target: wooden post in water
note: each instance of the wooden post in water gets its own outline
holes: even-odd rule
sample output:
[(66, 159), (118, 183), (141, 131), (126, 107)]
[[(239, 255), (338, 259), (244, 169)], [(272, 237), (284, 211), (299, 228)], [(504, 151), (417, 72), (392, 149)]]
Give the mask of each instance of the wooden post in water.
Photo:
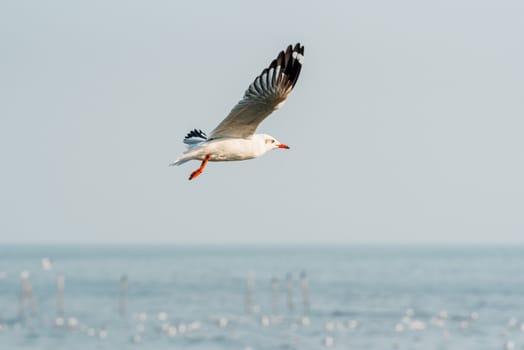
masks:
[(31, 316), (34, 316), (36, 313), (36, 303), (33, 296), (33, 292), (31, 284), (29, 280), (29, 272), (24, 270), (21, 274), (21, 288), (19, 300), (19, 319), (24, 321), (25, 317), (25, 310), (26, 304), (30, 304), (31, 308)]
[(125, 274), (121, 276), (120, 281), (119, 305), (119, 313), (123, 318), (126, 314), (126, 293), (128, 285), (128, 281), (127, 274), (126, 276)]
[(272, 296), (272, 310), (274, 315), (277, 315), (278, 313), (278, 306), (279, 302), (278, 293), (279, 292), (278, 287), (278, 279), (275, 277), (274, 276), (271, 280)]
[(253, 299), (254, 279), (254, 272), (250, 271), (248, 274), (247, 282), (247, 286), (245, 304), (245, 309), (246, 313), (252, 313), (253, 309)]
[(65, 281), (65, 277), (63, 273), (58, 273), (57, 276), (57, 293), (56, 306), (56, 310), (57, 318), (64, 318), (64, 299)]
[(307, 275), (305, 271), (302, 271), (300, 275), (300, 280), (302, 291), (303, 303), (304, 309), (304, 313), (308, 314), (310, 306), (309, 291), (309, 286), (308, 279)]
[(26, 277), (24, 273), (25, 271), (21, 273), (21, 286), (19, 298), (18, 307), (18, 316), (19, 320), (21, 320), (25, 319), (24, 307), (26, 298), (25, 289), (26, 291), (25, 281)]
[(287, 300), (287, 305), (290, 312), (293, 312), (294, 310), (293, 299), (293, 281), (291, 273), (288, 273), (286, 276), (286, 280)]

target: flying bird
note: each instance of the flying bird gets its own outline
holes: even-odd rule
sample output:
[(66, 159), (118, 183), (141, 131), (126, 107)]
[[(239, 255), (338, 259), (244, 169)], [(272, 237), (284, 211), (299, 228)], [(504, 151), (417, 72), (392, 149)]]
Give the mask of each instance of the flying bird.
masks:
[(201, 166), (190, 174), (189, 181), (201, 174), (209, 161), (236, 161), (256, 158), (273, 149), (290, 149), (287, 145), (279, 142), (274, 137), (264, 134), (254, 134), (260, 123), (274, 111), (282, 106), (298, 80), (304, 58), (304, 47), (298, 43), (294, 47), (290, 44), (285, 51), (281, 51), (268, 67), (264, 69), (248, 88), (243, 97), (233, 108), (229, 114), (208, 136), (201, 129), (194, 129), (187, 134), (183, 141), (188, 149), (169, 165), (180, 165), (191, 160), (202, 160)]

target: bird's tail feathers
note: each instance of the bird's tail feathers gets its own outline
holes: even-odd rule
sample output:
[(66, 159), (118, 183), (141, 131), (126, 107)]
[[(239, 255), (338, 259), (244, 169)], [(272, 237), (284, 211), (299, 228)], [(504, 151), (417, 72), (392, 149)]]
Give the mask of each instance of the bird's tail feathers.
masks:
[(189, 132), (185, 137), (183, 141), (187, 146), (188, 149), (190, 150), (194, 148), (202, 143), (207, 141), (207, 136), (203, 131), (198, 129), (194, 129)]
[(191, 159), (184, 159), (183, 157), (179, 157), (175, 162), (169, 164), (169, 166), (177, 166), (185, 163), (189, 161)]
[(180, 165), (192, 159), (189, 153), (194, 149), (200, 145), (208, 140), (206, 134), (202, 130), (198, 129), (193, 129), (186, 135), (183, 141), (186, 145), (187, 149), (181, 156), (177, 158), (175, 162), (168, 165), (171, 166)]

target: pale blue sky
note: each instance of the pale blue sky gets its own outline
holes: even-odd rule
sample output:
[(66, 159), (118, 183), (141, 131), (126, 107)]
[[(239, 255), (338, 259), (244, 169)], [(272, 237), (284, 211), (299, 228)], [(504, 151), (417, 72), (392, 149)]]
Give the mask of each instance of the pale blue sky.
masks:
[[(0, 4), (0, 159), (0, 243), (93, 242), (133, 243), (190, 242), (343, 243), (370, 242), (408, 243), (523, 242), (524, 223), (524, 1), (339, 1), (323, 2), (289, 1), (227, 2), (123, 1), (5, 1)], [(305, 45), (305, 64), (296, 88), (284, 107), (269, 118), (260, 129), (292, 147), (289, 151), (275, 151), (251, 162), (211, 163), (201, 177), (189, 183), (187, 176), (199, 165), (194, 162), (173, 169), (167, 166), (184, 148), (180, 140), (192, 127), (210, 131), (229, 112), (252, 80), (285, 46), (298, 41)]]

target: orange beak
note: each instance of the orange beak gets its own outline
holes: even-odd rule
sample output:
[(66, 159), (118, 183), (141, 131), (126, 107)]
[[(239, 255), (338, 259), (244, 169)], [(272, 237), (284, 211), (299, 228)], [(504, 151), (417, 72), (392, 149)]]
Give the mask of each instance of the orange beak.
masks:
[(279, 143), (278, 148), (289, 149), (291, 148), (287, 145), (285, 144), (280, 144)]

